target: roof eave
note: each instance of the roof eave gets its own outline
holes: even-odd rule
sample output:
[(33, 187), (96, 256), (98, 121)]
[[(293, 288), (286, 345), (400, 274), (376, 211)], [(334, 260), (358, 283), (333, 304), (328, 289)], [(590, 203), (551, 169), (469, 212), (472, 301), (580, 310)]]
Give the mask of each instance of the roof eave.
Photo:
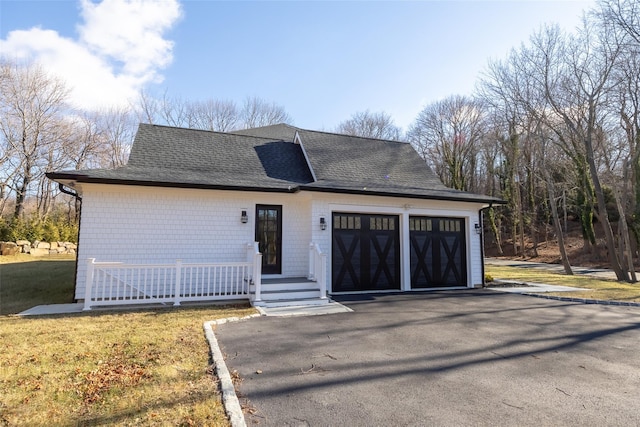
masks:
[(394, 197), (399, 198), (409, 198), (429, 200), (441, 200), (461, 202), (486, 204), (487, 206), (506, 204), (506, 201), (490, 197), (484, 197), (470, 198), (441, 195), (416, 194), (369, 190), (366, 191), (353, 189), (332, 188), (328, 188), (300, 185), (299, 190), (320, 192), (345, 194)]
[(264, 192), (287, 193), (294, 193), (300, 191), (298, 186), (289, 185), (286, 187), (268, 187), (246, 186), (211, 184), (196, 183), (176, 182), (133, 180), (109, 178), (102, 178), (92, 177), (81, 174), (69, 174), (52, 172), (45, 175), (56, 182), (62, 182), (68, 186), (74, 187), (76, 183), (102, 184), (153, 187), (172, 188), (199, 189), (234, 191), (253, 191)]

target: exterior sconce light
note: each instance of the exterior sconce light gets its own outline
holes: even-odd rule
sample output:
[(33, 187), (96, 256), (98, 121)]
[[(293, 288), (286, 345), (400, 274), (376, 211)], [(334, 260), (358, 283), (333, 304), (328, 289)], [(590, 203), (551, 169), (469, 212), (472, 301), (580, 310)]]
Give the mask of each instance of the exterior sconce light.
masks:
[(246, 224), (248, 221), (247, 211), (246, 210), (242, 210), (241, 213), (241, 223)]
[(320, 217), (320, 226), (321, 230), (326, 230), (327, 226), (326, 222), (324, 217)]
[(480, 225), (480, 224), (477, 223), (474, 225), (475, 229), (475, 230), (477, 234), (481, 234), (482, 233), (482, 229)]

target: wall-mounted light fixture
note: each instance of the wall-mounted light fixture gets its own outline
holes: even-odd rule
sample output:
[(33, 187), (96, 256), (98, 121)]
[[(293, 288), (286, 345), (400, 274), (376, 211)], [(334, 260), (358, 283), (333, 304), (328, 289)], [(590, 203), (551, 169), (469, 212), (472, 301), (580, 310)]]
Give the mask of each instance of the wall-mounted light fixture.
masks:
[(241, 222), (244, 224), (248, 222), (248, 217), (247, 212), (246, 210), (242, 210), (241, 213)]
[(480, 224), (476, 223), (475, 226), (474, 224), (475, 230), (477, 234), (481, 234), (482, 232), (482, 230)]
[(326, 230), (327, 226), (326, 222), (325, 217), (320, 217), (320, 226), (321, 230)]

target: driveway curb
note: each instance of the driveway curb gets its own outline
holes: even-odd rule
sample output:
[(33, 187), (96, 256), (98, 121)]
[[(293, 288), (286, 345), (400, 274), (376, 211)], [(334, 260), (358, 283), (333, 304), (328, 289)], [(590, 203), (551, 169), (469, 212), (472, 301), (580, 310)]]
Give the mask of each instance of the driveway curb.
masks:
[(523, 295), (539, 298), (562, 301), (567, 302), (574, 302), (586, 304), (609, 305), (617, 306), (621, 306), (640, 307), (640, 303), (636, 302), (615, 301), (607, 300), (602, 300), (582, 298), (556, 296), (524, 292), (520, 294)]
[(211, 325), (215, 325), (244, 320), (260, 316), (260, 313), (239, 318), (235, 317), (204, 322), (203, 327), (206, 339), (209, 343), (212, 358), (215, 365), (216, 373), (220, 381), (220, 386), (222, 394), (222, 399), (224, 407), (232, 427), (246, 427), (246, 424), (243, 412), (236, 394), (232, 379), (219, 346)]

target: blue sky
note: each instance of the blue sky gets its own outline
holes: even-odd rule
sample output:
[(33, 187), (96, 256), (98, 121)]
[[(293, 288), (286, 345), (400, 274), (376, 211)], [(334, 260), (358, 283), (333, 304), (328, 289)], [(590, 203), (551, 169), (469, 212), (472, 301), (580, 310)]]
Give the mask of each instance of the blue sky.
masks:
[(37, 60), (66, 79), (77, 104), (85, 108), (124, 103), (141, 89), (160, 95), (166, 90), (169, 95), (194, 100), (212, 98), (236, 100), (239, 104), (246, 96), (258, 96), (284, 106), (299, 127), (330, 130), (356, 112), (367, 110), (388, 112), (405, 130), (425, 105), (450, 95), (472, 93), (479, 74), (491, 58), (503, 58), (511, 48), (516, 47), (544, 23), (557, 23), (570, 30), (580, 23), (582, 11), (594, 5), (594, 1), (495, 1), (345, 2), (331, 1), (315, 2), (183, 1), (177, 4), (172, 0), (43, 1), (21, 1), (1, 0), (0, 5), (0, 54), (6, 57)]

